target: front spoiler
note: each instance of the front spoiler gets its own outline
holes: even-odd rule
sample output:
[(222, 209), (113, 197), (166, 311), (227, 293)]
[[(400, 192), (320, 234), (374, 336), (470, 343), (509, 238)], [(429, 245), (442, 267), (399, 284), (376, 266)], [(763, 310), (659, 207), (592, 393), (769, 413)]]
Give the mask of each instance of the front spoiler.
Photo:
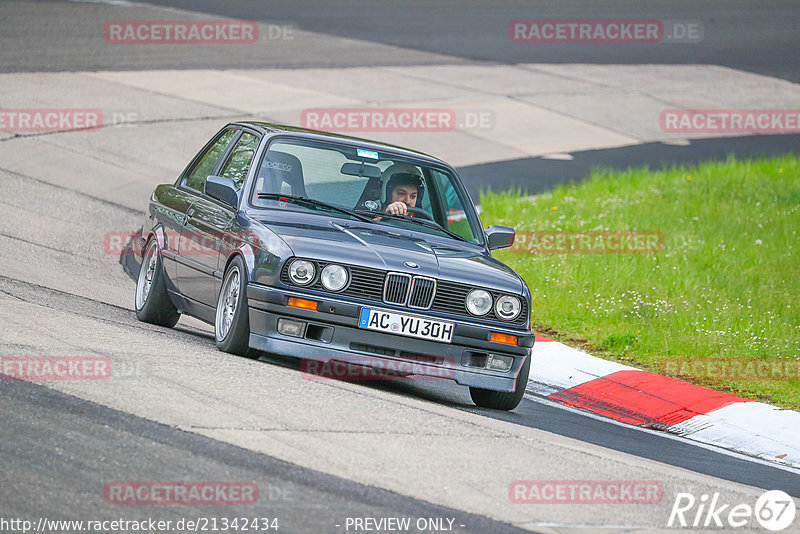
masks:
[[(452, 343), (444, 343), (364, 329), (357, 326), (360, 304), (285, 290), (250, 283), (248, 289), (250, 331), (249, 346), (254, 349), (321, 362), (346, 362), (381, 370), (399, 370), (412, 376), (450, 379), (461, 385), (508, 392), (515, 389), (517, 376), (525, 358), (530, 357), (533, 334), (526, 330), (502, 329), (491, 327), (481, 327), (460, 323), (452, 317), (447, 319), (457, 323)], [(514, 357), (514, 363), (508, 372), (493, 371), (464, 365), (469, 362), (468, 354), (475, 351)], [(313, 326), (314, 335), (302, 337), (292, 337), (279, 333), (277, 329), (278, 320), (283, 317), (302, 321)], [(494, 331), (512, 332), (520, 337), (520, 346), (510, 346), (488, 341), (489, 330)], [(291, 295), (314, 299), (320, 302), (317, 311), (289, 307), (286, 303)], [(375, 303), (363, 302), (363, 306), (376, 307)]]

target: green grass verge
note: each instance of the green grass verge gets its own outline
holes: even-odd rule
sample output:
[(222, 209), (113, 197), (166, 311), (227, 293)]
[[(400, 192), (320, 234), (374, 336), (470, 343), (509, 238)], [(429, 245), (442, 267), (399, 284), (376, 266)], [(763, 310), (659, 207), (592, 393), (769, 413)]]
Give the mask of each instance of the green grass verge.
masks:
[[(725, 161), (651, 172), (645, 169), (616, 172), (597, 170), (583, 183), (558, 186), (551, 192), (528, 198), (521, 191), (481, 194), (483, 224), (502, 224), (515, 227), (523, 250), (497, 250), (494, 255), (522, 274), (532, 293), (531, 325), (534, 330), (606, 358), (788, 408), (800, 409), (800, 163), (793, 155), (774, 159)], [(568, 237), (582, 231), (630, 231), (661, 233), (660, 249), (652, 253), (542, 253), (541, 232), (556, 232)], [(539, 241), (530, 237), (530, 232), (539, 232)]]

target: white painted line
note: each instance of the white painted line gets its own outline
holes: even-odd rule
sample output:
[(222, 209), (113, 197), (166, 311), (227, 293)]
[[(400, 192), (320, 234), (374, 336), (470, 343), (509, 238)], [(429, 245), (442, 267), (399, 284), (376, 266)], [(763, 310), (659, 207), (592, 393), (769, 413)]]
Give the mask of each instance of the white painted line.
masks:
[(549, 154), (541, 155), (541, 159), (553, 160), (566, 161), (570, 161), (574, 160), (573, 155), (568, 153), (553, 153)]

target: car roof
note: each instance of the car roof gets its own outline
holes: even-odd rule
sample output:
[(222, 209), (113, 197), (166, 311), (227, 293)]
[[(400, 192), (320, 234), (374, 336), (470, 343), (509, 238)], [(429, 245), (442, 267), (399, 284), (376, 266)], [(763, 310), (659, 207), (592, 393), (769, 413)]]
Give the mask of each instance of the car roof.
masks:
[(275, 134), (291, 134), (295, 136), (324, 141), (333, 141), (347, 144), (361, 148), (367, 148), (392, 152), (397, 154), (420, 159), (424, 159), (430, 162), (450, 167), (446, 162), (422, 152), (386, 143), (329, 132), (315, 130), (268, 122), (254, 121), (238, 121), (230, 124), (249, 127), (266, 135)]

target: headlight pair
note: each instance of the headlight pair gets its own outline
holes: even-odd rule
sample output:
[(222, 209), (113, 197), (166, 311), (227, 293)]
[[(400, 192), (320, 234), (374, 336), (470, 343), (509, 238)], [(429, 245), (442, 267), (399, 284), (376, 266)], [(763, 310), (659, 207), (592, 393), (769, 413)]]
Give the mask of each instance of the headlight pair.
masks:
[(521, 303), (520, 299), (514, 296), (506, 295), (501, 296), (494, 302), (491, 295), (488, 291), (480, 289), (474, 289), (467, 295), (466, 304), (467, 308), (470, 313), (477, 316), (482, 316), (489, 312), (494, 304), (495, 315), (502, 320), (513, 320), (521, 313)]
[[(340, 265), (334, 264), (328, 264), (322, 270), (320, 277), (320, 281), (325, 288), (330, 291), (339, 291), (346, 287), (349, 280), (349, 274), (346, 268)], [(311, 261), (298, 259), (291, 262), (288, 272), (292, 282), (301, 286), (309, 285), (315, 280), (317, 268), (315, 264)]]

